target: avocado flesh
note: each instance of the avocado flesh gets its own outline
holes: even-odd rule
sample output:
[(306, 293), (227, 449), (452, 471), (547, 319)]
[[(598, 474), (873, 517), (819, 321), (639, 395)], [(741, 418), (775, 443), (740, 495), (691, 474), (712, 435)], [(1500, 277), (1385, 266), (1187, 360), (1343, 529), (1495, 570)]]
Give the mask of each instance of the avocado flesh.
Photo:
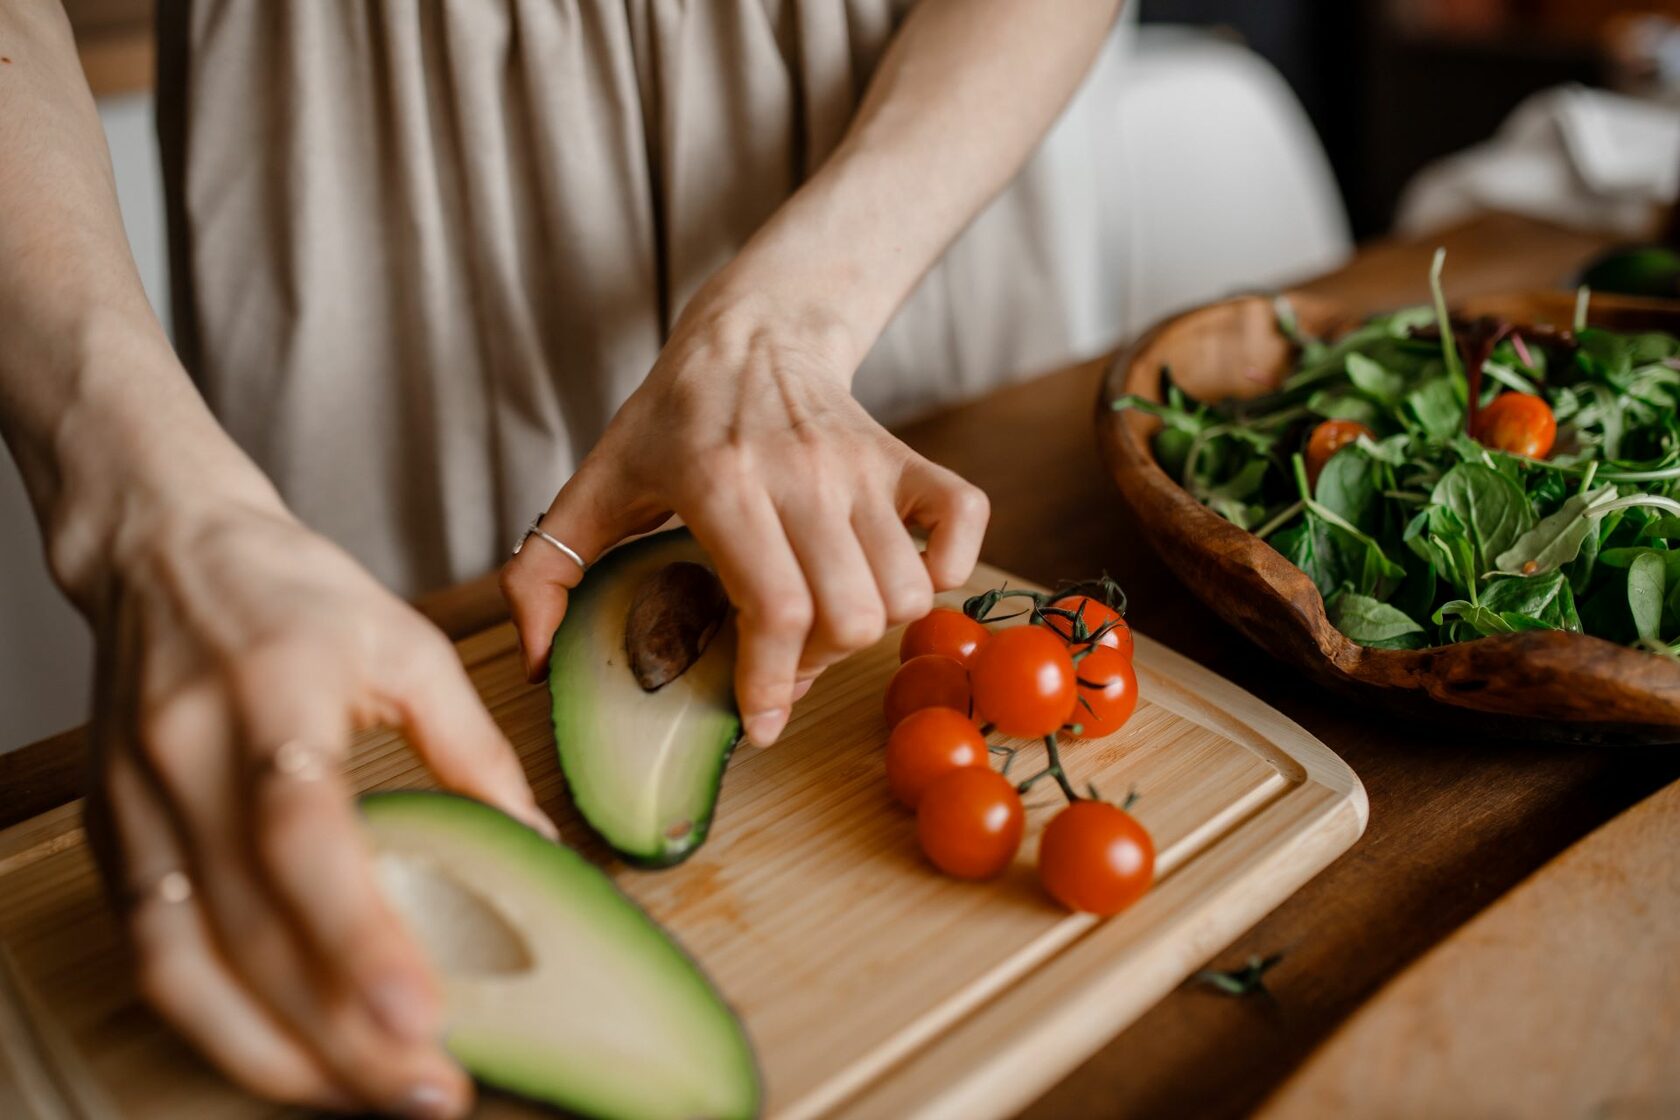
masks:
[(645, 537), (606, 554), (571, 594), (566, 615), (552, 646), (549, 675), (554, 733), (560, 761), (573, 800), (585, 820), (624, 858), (643, 867), (666, 867), (691, 855), (707, 836), (726, 763), (742, 729), (732, 690), (736, 643), (733, 626), (725, 622), (692, 666), (654, 692), (646, 692), (637, 684), (625, 644), (625, 624), (639, 586), (672, 563), (712, 564), (685, 529)]
[(634, 1120), (750, 1117), (759, 1109), (759, 1086), (753, 1056), (740, 1024), (698, 968), (662, 930), (584, 858), (478, 801), (439, 793), (390, 793), (364, 797), (362, 807), (385, 892), (442, 975), (450, 1053), (482, 1082), (592, 1117)]

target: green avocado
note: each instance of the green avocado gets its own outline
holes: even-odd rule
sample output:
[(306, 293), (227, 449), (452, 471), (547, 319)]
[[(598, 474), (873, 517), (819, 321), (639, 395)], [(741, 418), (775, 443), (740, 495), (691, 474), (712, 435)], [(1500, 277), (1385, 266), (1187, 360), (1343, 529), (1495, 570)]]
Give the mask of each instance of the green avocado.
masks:
[[(726, 763), (742, 731), (733, 691), (735, 628), (722, 620), (727, 604), (706, 555), (685, 529), (645, 537), (606, 554), (573, 592), (551, 650), (549, 679), (554, 733), (561, 765), (573, 800), (585, 820), (626, 860), (643, 867), (667, 867), (689, 857), (707, 837)], [(626, 636), (635, 615), (661, 612), (638, 631), (651, 636), (639, 645)], [(650, 588), (667, 592), (650, 599)]]
[(601, 871), (577, 854), (483, 803), (450, 794), (408, 792), (369, 795), (360, 802), (384, 892), (442, 975), (448, 1031), (446, 1049), (483, 1083), (582, 1115), (619, 1120), (677, 1120), (752, 1117), (759, 1109), (760, 1085), (752, 1052), (740, 1023), (693, 961)]

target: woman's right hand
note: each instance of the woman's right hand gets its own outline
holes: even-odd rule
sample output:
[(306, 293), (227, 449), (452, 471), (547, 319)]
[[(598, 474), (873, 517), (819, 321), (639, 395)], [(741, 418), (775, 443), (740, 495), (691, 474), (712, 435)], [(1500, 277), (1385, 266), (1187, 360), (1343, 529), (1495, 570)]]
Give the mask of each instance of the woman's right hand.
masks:
[(471, 1103), (471, 1083), (442, 1050), (439, 991), (421, 952), (381, 897), (342, 766), (352, 730), (378, 723), (399, 725), (441, 784), (498, 806), (552, 835), (510, 746), (475, 694), (448, 640), (333, 545), (301, 526), (278, 502), (258, 497), (122, 533), (93, 610), (99, 656), (93, 735), (97, 771), (88, 807), (90, 835), (136, 951), (140, 989), (153, 1007), (229, 1076), (263, 1096), (310, 1106), (424, 1117), (459, 1116)]

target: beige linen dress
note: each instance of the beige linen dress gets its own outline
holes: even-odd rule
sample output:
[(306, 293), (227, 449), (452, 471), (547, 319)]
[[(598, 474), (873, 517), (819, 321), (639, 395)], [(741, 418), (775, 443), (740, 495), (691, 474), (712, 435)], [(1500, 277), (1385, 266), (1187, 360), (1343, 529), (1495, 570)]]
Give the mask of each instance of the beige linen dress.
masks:
[[(836, 145), (908, 0), (165, 0), (161, 13), (160, 117), (170, 209), (177, 343), (215, 412), (308, 522), (345, 545), (388, 584), (407, 594), (475, 575), (500, 562), (517, 531), (548, 501), (651, 365), (682, 305)], [(1103, 77), (1115, 68), (1113, 43), (1108, 58), (1030, 165), (931, 272), (871, 354), (855, 383), (859, 398), (887, 423), (1064, 359), (1104, 334), (1093, 222), (1101, 221)]]

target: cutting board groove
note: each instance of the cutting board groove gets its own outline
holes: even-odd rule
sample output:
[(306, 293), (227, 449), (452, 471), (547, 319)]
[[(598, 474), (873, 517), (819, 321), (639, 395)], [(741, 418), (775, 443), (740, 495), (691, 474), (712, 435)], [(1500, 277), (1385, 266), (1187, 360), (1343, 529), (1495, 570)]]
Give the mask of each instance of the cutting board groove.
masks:
[[(794, 1120), (827, 1116), (996, 1116), (1023, 1105), (1353, 843), (1365, 825), (1365, 793), (1346, 765), (1297, 726), (1234, 687), (1139, 634), (1136, 655), (1142, 701), (1129, 726), (1109, 739), (1071, 744), (1063, 754), (1073, 774), (1114, 798), (1139, 790), (1136, 813), (1157, 839), (1159, 882), (1125, 915), (1103, 922), (1055, 908), (1035, 884), (1036, 832), (1061, 803), (1047, 786), (1028, 799), (1028, 840), (1014, 866), (995, 882), (977, 885), (945, 879), (923, 864), (914, 841), (914, 818), (892, 803), (882, 775), (880, 695), (896, 663), (896, 634), (827, 672), (800, 707), (782, 743), (766, 752), (743, 747), (730, 764), (712, 838), (688, 863), (664, 872), (636, 871), (615, 863), (568, 810), (553, 755), (546, 691), (524, 683), (512, 629), (504, 624), (460, 642), (460, 653), (486, 702), (520, 753), (540, 801), (556, 815), (570, 843), (610, 868), (620, 885), (677, 935), (743, 1015), (764, 1069), (770, 1114)], [(289, 1114), (237, 1093), (163, 1031), (136, 1002), (119, 942), (105, 913), (74, 807), (51, 812), (0, 834), (0, 939), (126, 1115), (241, 1119)], [(425, 787), (431, 782), (397, 735), (381, 729), (358, 736), (346, 768), (359, 789)], [(479, 1112), (491, 1117), (524, 1115), (528, 1105), (487, 1097)], [(983, 568), (964, 593), (999, 584), (1006, 574)], [(1016, 765), (1029, 774), (1042, 747), (1032, 743)]]

